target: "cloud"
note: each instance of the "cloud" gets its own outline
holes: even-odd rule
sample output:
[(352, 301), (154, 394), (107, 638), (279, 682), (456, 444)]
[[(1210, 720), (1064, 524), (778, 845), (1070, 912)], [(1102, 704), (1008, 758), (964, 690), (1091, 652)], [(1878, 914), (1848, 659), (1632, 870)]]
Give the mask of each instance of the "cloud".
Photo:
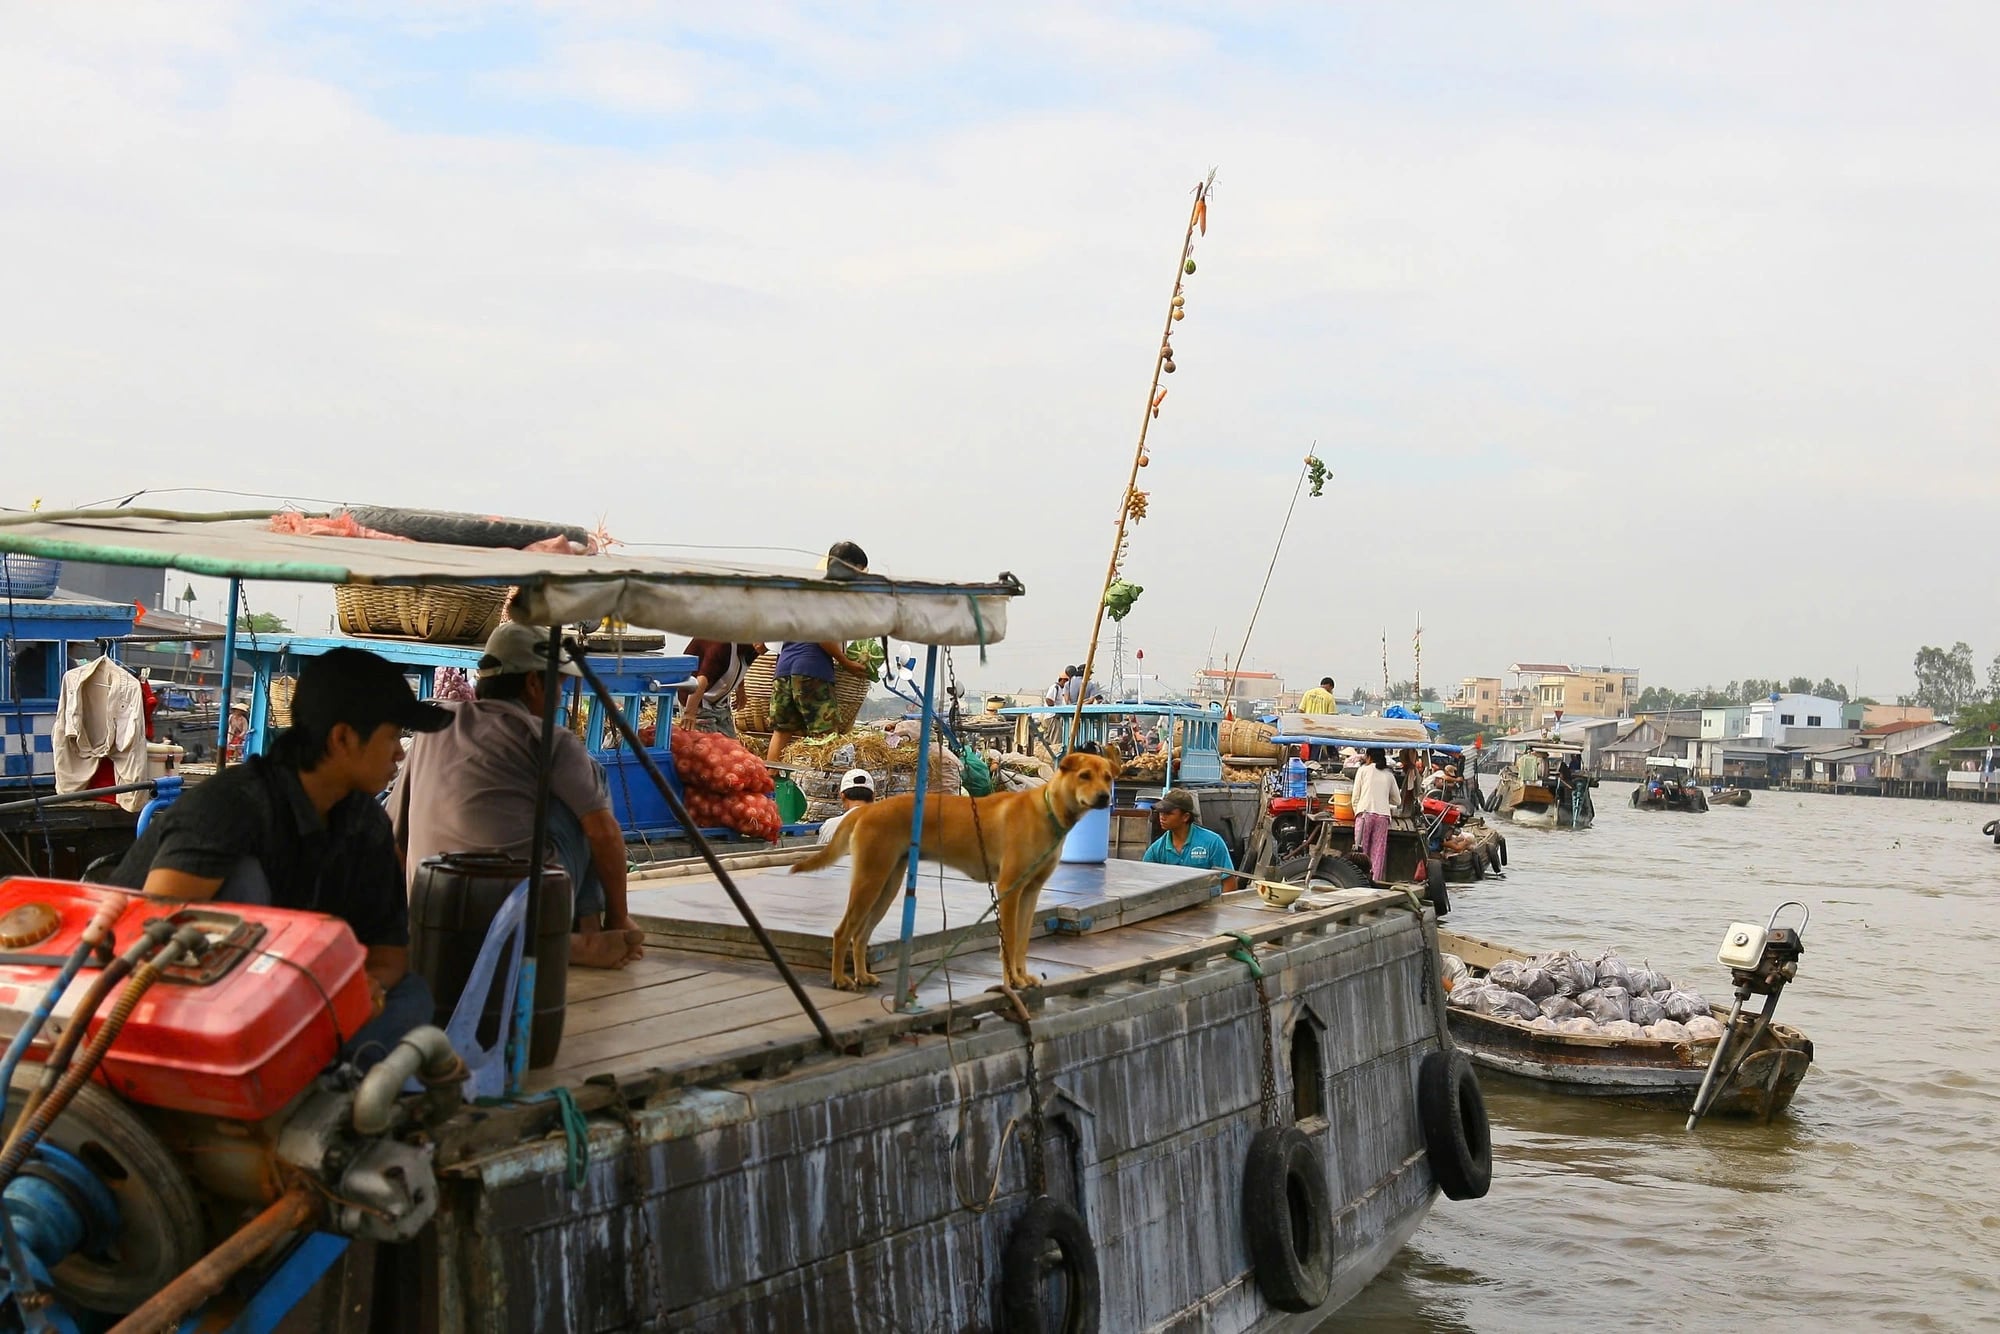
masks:
[[(628, 538), (817, 548), (853, 536), (891, 569), (981, 576), (1012, 568), (1031, 588), (983, 684), (1033, 684), (1083, 651), (1193, 183), (1222, 168), (1154, 447), (1129, 572), (1148, 589), (1125, 633), (1174, 678), (1239, 640), (1304, 450), (1314, 440), (1337, 474), (1327, 498), (1301, 505), (1250, 650), (1255, 666), (1372, 681), (1418, 619), (1439, 679), (1534, 657), (1628, 658), (1653, 682), (1804, 672), (1903, 681), (1915, 644), (1979, 635), (1967, 612), (2000, 592), (1985, 553), (1996, 403), (1988, 316), (2000, 282), (1984, 256), (2000, 204), (1988, 153), (1996, 94), (1971, 74), (1982, 18), (1834, 13), (1500, 9), (1433, 23), (1422, 11), (1260, 7), (1239, 15), (1029, 6), (1007, 11), (750, 6), (699, 13), (621, 6), (363, 13), (204, 8), (171, 25), (73, 9), (35, 11), (0, 52), (0, 422), (14, 502), (186, 483), (605, 520)], [(1909, 581), (1912, 560), (1954, 576)]]

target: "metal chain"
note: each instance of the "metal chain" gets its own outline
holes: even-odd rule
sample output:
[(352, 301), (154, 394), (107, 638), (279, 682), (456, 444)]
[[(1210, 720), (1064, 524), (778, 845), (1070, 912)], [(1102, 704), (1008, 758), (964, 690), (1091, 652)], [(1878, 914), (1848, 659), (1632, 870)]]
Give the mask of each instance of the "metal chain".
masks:
[(1277, 1095), (1272, 1016), (1265, 977), (1259, 972), (1252, 978), (1259, 1006), (1262, 1041), (1261, 1110), (1264, 1127), (1277, 1126)]
[(1044, 1115), (1035, 1058), (1035, 1041), (1031, 1026), (1023, 1022), (1022, 1027), (1026, 1041), (1026, 1069), (1030, 1108), (1030, 1121), (1027, 1151), (1030, 1183), (1035, 1195), (1040, 1196), (1048, 1194), (1045, 1154), (1045, 1130)]
[[(612, 1108), (625, 1127), (627, 1135), (624, 1163), (627, 1193), (638, 1216), (641, 1235), (641, 1267), (645, 1270), (649, 1307), (645, 1316), (657, 1319), (664, 1311), (664, 1297), (661, 1290), (646, 1190), (646, 1181), (640, 1174), (640, 1160), (644, 1152), (640, 1139), (637, 1116), (615, 1080), (612, 1084)], [(649, 1167), (645, 1176), (652, 1175)]]

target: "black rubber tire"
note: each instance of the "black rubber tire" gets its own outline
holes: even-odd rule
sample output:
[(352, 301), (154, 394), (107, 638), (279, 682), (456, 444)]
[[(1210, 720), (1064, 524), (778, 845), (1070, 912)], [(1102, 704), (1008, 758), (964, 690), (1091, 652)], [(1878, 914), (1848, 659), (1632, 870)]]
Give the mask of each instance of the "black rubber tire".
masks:
[(1640, 789), (1635, 788), (1630, 797), (1630, 804), (1635, 809), (1641, 807)]
[[(93, 1082), (82, 1085), (43, 1136), (44, 1141), (84, 1160), (111, 1191), (120, 1212), (120, 1227), (112, 1255), (103, 1259), (74, 1253), (57, 1265), (53, 1275), (59, 1295), (75, 1305), (102, 1312), (123, 1313), (132, 1310), (201, 1258), (207, 1249), (207, 1227), (201, 1207), (180, 1163), (124, 1102)], [(43, 1066), (25, 1062), (15, 1073), (5, 1121), (9, 1126), (30, 1089), (40, 1082)]]
[(1420, 1067), (1418, 1082), (1419, 1116), (1434, 1178), (1447, 1199), (1480, 1199), (1490, 1190), (1492, 1170), (1491, 1132), (1482, 1093), (1471, 1061), (1457, 1049), (1439, 1049), (1426, 1055)]
[(349, 510), (356, 522), (366, 527), (416, 541), (489, 548), (521, 548), (557, 535), (576, 543), (585, 543), (589, 536), (585, 528), (537, 520), (480, 516), (476, 514), (360, 505)]
[(1316, 1144), (1295, 1126), (1262, 1128), (1253, 1138), (1245, 1162), (1243, 1185), (1243, 1227), (1254, 1278), (1267, 1304), (1283, 1312), (1306, 1312), (1321, 1306), (1329, 1295), (1334, 1264), (1330, 1189)]
[(2000, 818), (1987, 823), (1980, 832), (1984, 835), (2000, 840), (2000, 826)]
[(1508, 845), (1504, 835), (1498, 839), (1498, 848), (1499, 864), (1503, 869), (1508, 863)]
[(1470, 871), (1470, 879), (1475, 882), (1484, 880), (1486, 873), (1486, 862), (1483, 849), (1473, 848), (1466, 853)]
[(1425, 880), (1425, 897), (1432, 907), (1436, 917), (1442, 920), (1450, 911), (1450, 897), (1446, 886), (1445, 865), (1441, 858), (1431, 857), (1424, 862)]
[[(1000, 1296), (1003, 1329), (1021, 1334), (1094, 1334), (1099, 1325), (1101, 1306), (1101, 1281), (1094, 1247), (1084, 1220), (1071, 1207), (1044, 1194), (1033, 1199), (1012, 1227), (1002, 1257)], [(1051, 1324), (1045, 1304), (1047, 1273), (1058, 1267), (1066, 1277), (1067, 1299), (1059, 1322)]]
[[(1317, 866), (1310, 866), (1311, 878), (1341, 888), (1366, 888), (1370, 882), (1367, 875), (1345, 857), (1323, 852), (1317, 856)], [(1285, 861), (1275, 869), (1272, 878), (1284, 883), (1304, 885), (1308, 883), (1308, 872), (1312, 854), (1301, 854)]]

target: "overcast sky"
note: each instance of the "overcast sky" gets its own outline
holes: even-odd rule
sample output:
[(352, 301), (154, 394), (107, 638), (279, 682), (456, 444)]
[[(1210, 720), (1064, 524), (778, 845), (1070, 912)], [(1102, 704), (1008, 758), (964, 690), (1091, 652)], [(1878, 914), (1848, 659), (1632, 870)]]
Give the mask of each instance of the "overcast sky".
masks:
[(0, 86), (0, 504), (70, 506), (149, 487), (208, 487), (600, 522), (626, 540), (820, 551), (847, 537), (890, 572), (973, 578), (1011, 569), (1029, 586), (980, 686), (1039, 685), (1084, 650), (1193, 184), (1219, 169), (1208, 237), (1201, 239), (1126, 574), (1146, 588), (1126, 636), (1175, 681), (1240, 640), (1304, 453), (1315, 440), (1335, 480), (1300, 506), (1248, 658), (1293, 680), (1379, 681), (1383, 630), (1400, 679), (1421, 619), (1427, 682), (1532, 660), (1617, 661), (1653, 684), (1827, 674), (1881, 696), (1908, 689), (1916, 646), (1969, 639), (1982, 664), (2000, 649), (2000, 456), (1996, 456), (2000, 83), (1991, 76), (2000, 10), (1988, 5), (767, 6), (386, 6), (6, 4)]

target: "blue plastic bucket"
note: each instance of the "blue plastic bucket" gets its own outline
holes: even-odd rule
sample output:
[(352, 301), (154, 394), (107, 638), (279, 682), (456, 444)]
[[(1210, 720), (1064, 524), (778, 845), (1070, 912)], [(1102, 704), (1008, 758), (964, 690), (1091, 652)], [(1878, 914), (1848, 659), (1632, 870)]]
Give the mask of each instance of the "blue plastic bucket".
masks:
[(1109, 808), (1095, 808), (1086, 812), (1065, 838), (1060, 856), (1061, 863), (1078, 864), (1102, 864), (1107, 860), (1109, 851), (1110, 813)]

